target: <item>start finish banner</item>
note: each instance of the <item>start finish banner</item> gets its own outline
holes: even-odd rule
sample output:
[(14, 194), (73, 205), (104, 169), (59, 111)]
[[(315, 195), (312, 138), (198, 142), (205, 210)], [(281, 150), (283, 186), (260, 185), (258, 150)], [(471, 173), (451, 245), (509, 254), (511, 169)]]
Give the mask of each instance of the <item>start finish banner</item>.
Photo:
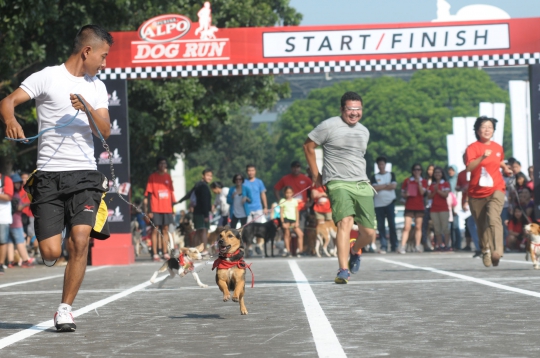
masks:
[(150, 19), (141, 25), (137, 32), (112, 32), (115, 42), (107, 58), (107, 69), (100, 75), (102, 79), (126, 79), (189, 76), (243, 75), (353, 71), (408, 70), (428, 68), (529, 65), (540, 63), (540, 18), (529, 18), (485, 21), (441, 23), (415, 23), (380, 25), (318, 26), (266, 27), (250, 28), (218, 28), (212, 25), (210, 4), (206, 3), (198, 14), (198, 22), (193, 22), (183, 15), (167, 14)]

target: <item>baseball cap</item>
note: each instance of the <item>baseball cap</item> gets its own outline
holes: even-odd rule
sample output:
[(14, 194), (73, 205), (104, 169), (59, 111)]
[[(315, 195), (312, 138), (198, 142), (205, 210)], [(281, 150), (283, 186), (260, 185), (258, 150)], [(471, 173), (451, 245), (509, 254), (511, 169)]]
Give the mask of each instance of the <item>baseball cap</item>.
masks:
[(23, 181), (20, 175), (16, 173), (14, 174), (13, 174), (9, 177), (11, 178), (13, 183), (21, 182)]

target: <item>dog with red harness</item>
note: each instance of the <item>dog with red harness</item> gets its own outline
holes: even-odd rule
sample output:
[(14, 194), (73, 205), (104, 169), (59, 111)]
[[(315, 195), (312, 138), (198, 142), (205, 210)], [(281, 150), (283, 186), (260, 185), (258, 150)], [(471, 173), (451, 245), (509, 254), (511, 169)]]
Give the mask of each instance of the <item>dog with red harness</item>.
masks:
[(223, 293), (223, 301), (226, 302), (230, 300), (232, 290), (232, 301), (239, 302), (241, 315), (247, 315), (248, 311), (244, 303), (245, 287), (245, 276), (246, 268), (250, 267), (244, 262), (244, 250), (241, 239), (241, 232), (226, 226), (220, 233), (218, 244), (219, 256), (214, 262), (212, 270), (217, 269), (215, 279), (219, 288)]
[(530, 223), (532, 224), (528, 224), (524, 227), (527, 238), (526, 250), (528, 255), (530, 255), (533, 265), (534, 269), (540, 269), (540, 264), (539, 260), (540, 256), (540, 225), (534, 223)]

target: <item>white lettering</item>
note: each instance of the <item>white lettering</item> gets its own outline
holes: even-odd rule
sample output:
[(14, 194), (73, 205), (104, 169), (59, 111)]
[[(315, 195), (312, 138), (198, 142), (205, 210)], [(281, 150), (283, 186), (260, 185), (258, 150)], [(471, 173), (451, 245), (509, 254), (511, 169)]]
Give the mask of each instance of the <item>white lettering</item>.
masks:
[(169, 23), (167, 24), (166, 25), (166, 32), (167, 34), (171, 33), (171, 31), (177, 27), (177, 24), (175, 23)]
[(143, 36), (145, 38), (151, 38), (156, 36), (154, 32), (153, 33), (152, 28), (149, 27), (145, 29)]
[(226, 44), (226, 42), (212, 42), (211, 45), (211, 50), (209, 54), (207, 55), (210, 57), (221, 57), (223, 53), (223, 50)]
[(198, 47), (198, 51), (197, 53), (198, 57), (206, 57), (207, 53), (208, 53), (208, 49), (210, 45), (211, 44), (207, 42), (205, 43), (199, 43)]
[[(330, 56), (335, 55), (351, 55), (430, 52), (501, 49), (509, 48), (510, 42), (508, 24), (489, 24), (485, 25), (472, 25), (384, 29), (360, 30), (310, 31), (263, 32), (263, 49), (264, 57)], [(296, 39), (303, 39), (302, 45), (298, 46), (294, 41)]]
[(183, 56), (184, 57), (197, 57), (197, 43), (187, 43), (186, 46), (186, 50)]
[(177, 56), (179, 52), (180, 46), (180, 44), (171, 44), (166, 47), (165, 56), (165, 57), (169, 58), (173, 58)]
[(190, 25), (188, 22), (184, 21), (181, 21), (177, 23), (176, 27), (177, 31), (182, 32), (186, 30), (187, 29), (189, 29)]
[(148, 57), (150, 53), (151, 47), (150, 45), (138, 45), (137, 48), (137, 53), (134, 59), (144, 59)]
[(161, 44), (158, 44), (153, 47), (151, 51), (151, 57), (154, 58), (158, 58), (162, 57), (165, 51), (165, 46)]

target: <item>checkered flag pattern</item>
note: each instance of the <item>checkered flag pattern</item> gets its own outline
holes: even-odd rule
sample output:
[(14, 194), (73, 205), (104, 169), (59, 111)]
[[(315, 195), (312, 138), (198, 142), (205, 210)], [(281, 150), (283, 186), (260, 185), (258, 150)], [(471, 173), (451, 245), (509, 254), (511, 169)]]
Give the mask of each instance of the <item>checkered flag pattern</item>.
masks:
[(107, 68), (99, 75), (100, 79), (143, 79), (187, 77), (228, 76), (282, 74), (289, 74), (343, 72), (384, 71), (431, 69), (446, 68), (481, 67), (528, 65), (540, 63), (540, 53), (525, 53), (520, 54), (485, 55), (440, 57), (428, 57), (404, 59), (392, 59), (336, 61), (321, 61), (235, 64), (168, 66), (123, 68)]

